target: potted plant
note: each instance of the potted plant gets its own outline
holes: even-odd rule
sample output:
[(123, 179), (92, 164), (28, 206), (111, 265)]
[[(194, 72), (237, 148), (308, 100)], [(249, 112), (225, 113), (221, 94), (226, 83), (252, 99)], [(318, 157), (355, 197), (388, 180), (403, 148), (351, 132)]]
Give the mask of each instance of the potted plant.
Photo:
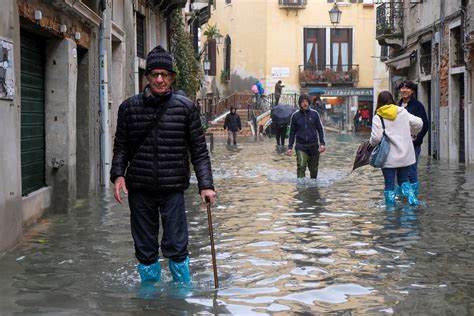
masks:
[(222, 37), (218, 28), (217, 29), (217, 24), (213, 25), (207, 25), (206, 29), (203, 33), (207, 38), (209, 40), (213, 39), (217, 39), (218, 37)]

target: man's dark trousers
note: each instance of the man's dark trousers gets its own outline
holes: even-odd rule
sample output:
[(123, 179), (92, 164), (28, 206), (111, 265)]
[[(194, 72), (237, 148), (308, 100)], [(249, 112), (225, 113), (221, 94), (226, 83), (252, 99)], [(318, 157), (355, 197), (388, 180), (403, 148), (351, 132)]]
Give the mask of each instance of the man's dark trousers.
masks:
[(128, 200), (131, 212), (131, 228), (132, 236), (134, 240), (135, 254), (139, 262), (143, 264), (148, 265), (155, 263), (159, 257), (159, 247), (158, 240), (160, 221), (160, 214), (162, 219), (163, 233), (161, 243), (161, 250), (164, 257), (169, 258), (176, 262), (180, 262), (185, 259), (188, 254), (187, 248), (188, 242), (188, 231), (184, 199), (184, 192), (170, 192), (165, 194), (133, 192), (129, 192)]

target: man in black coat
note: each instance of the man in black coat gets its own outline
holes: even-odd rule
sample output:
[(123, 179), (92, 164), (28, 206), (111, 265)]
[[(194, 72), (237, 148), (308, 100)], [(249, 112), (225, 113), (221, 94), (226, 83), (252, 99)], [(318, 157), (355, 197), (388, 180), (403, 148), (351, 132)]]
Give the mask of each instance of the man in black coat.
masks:
[(128, 194), (132, 236), (134, 241), (135, 255), (139, 262), (137, 269), (143, 282), (156, 282), (160, 280), (161, 269), (159, 261), (159, 244), (158, 240), (160, 221), (162, 221), (163, 231), (161, 242), (161, 250), (164, 257), (169, 259), (169, 267), (174, 280), (181, 282), (190, 282), (188, 249), (188, 231), (184, 200), (184, 190), (189, 187), (190, 171), (190, 161), (194, 168), (202, 201), (213, 203), (216, 197), (214, 189), (211, 165), (204, 134), (197, 109), (187, 97), (174, 93), (171, 88), (176, 76), (171, 55), (159, 45), (147, 55), (146, 76), (149, 82), (142, 93), (129, 98), (120, 105), (118, 116), (110, 178), (114, 185), (114, 198), (122, 204), (121, 191)]
[(241, 131), (242, 128), (239, 114), (236, 112), (236, 108), (231, 106), (230, 111), (226, 116), (223, 128), (228, 131), (228, 136), (227, 143), (229, 146), (232, 142), (234, 146), (235, 145), (237, 144), (236, 138), (237, 134), (237, 131)]
[(416, 89), (416, 84), (411, 81), (403, 81), (399, 86), (400, 94), (402, 98), (399, 102), (399, 106), (403, 107), (410, 113), (422, 119), (423, 123), (422, 129), (416, 136), (413, 140), (414, 150), (415, 148), (416, 163), (410, 166), (409, 173), (409, 181), (415, 194), (418, 195), (419, 183), (418, 184), (417, 165), (418, 163), (424, 136), (425, 136), (429, 129), (429, 123), (425, 109), (422, 103), (417, 100), (414, 96)]

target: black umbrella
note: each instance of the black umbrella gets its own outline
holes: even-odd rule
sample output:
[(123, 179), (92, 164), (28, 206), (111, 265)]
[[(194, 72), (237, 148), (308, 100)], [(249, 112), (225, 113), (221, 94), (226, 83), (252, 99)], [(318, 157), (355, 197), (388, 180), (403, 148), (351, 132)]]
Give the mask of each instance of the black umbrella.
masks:
[(280, 104), (282, 105), (280, 105), (275, 106), (272, 110), (272, 112), (271, 117), (273, 122), (281, 124), (285, 124), (289, 123), (291, 116), (296, 110), (296, 109), (287, 105)]

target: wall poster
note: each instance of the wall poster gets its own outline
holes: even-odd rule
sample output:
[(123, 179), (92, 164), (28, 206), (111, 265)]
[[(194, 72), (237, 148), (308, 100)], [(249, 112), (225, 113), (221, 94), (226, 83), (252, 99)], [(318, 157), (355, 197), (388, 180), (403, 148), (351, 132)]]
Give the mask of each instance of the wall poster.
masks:
[(5, 99), (12, 100), (14, 97), (14, 69), (13, 71), (14, 61), (13, 43), (12, 41), (2, 37), (0, 37), (0, 99)]

